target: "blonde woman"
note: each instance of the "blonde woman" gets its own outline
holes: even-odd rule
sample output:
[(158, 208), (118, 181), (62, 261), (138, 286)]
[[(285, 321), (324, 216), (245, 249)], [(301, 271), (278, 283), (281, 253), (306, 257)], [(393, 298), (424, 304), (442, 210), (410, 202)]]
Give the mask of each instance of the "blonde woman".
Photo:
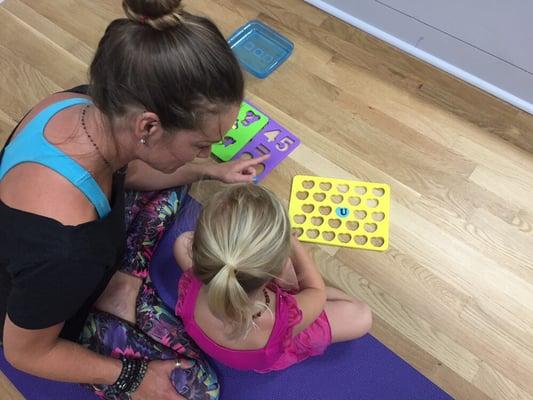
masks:
[(291, 235), (289, 219), (285, 208), (276, 196), (265, 188), (249, 184), (228, 187), (212, 197), (200, 216), (196, 231), (183, 233), (175, 242), (174, 253), (178, 263), (185, 271), (180, 280), (176, 314), (182, 318), (186, 331), (207, 354), (230, 367), (264, 373), (284, 369), (311, 356), (322, 354), (330, 343), (355, 339), (367, 333), (371, 327), (372, 317), (368, 306), (331, 287), (326, 287), (313, 260), (295, 237)]

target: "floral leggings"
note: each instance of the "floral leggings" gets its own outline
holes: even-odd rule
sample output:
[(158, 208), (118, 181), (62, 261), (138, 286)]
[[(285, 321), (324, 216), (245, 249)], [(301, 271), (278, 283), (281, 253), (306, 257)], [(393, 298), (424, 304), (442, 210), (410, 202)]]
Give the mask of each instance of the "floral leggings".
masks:
[[(214, 372), (199, 349), (186, 333), (181, 320), (165, 306), (155, 291), (148, 273), (148, 267), (158, 243), (166, 229), (174, 220), (186, 194), (187, 187), (154, 192), (127, 192), (126, 198), (127, 248), (121, 271), (141, 278), (143, 282), (137, 298), (136, 309), (136, 325), (132, 324), (108, 313), (95, 310), (90, 314), (80, 337), (80, 342), (95, 352), (117, 358), (121, 356), (151, 360), (179, 359), (181, 365), (173, 370), (171, 377), (172, 383), (178, 393), (191, 400), (214, 400), (219, 398), (219, 385)], [(130, 399), (129, 395), (124, 394), (116, 395), (106, 385), (90, 385), (99, 397), (104, 399), (123, 400)]]

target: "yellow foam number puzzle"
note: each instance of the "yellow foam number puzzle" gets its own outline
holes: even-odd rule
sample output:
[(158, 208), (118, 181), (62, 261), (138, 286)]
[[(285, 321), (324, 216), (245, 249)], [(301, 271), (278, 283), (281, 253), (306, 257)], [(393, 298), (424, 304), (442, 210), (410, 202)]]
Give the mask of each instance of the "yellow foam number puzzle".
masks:
[(361, 182), (350, 180), (298, 175), (293, 178), (290, 200), (289, 211), (292, 226), (301, 241), (381, 251), (388, 249), (389, 238), (390, 186), (382, 183)]

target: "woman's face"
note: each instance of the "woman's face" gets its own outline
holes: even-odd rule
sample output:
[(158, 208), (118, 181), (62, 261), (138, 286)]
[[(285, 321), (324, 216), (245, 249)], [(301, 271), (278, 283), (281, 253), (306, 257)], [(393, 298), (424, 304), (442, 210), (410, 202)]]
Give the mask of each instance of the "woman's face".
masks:
[(198, 157), (201, 158), (208, 158), (211, 152), (211, 145), (220, 141), (226, 132), (230, 130), (238, 116), (240, 104), (225, 107), (224, 111), (218, 114), (209, 114), (205, 119), (202, 129), (194, 130), (181, 130), (173, 134), (165, 135), (154, 148), (152, 153), (157, 155), (149, 164), (154, 168), (165, 173), (172, 173), (178, 168)]

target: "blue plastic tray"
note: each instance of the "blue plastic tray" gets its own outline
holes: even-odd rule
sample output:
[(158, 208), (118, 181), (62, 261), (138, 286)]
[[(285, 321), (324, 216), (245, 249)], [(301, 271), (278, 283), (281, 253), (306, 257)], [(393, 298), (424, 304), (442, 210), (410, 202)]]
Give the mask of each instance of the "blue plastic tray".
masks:
[(286, 38), (258, 20), (252, 20), (234, 32), (228, 40), (230, 46), (240, 61), (242, 66), (255, 76), (262, 79), (267, 77), (271, 73), (288, 58), (294, 48), (294, 44)]

